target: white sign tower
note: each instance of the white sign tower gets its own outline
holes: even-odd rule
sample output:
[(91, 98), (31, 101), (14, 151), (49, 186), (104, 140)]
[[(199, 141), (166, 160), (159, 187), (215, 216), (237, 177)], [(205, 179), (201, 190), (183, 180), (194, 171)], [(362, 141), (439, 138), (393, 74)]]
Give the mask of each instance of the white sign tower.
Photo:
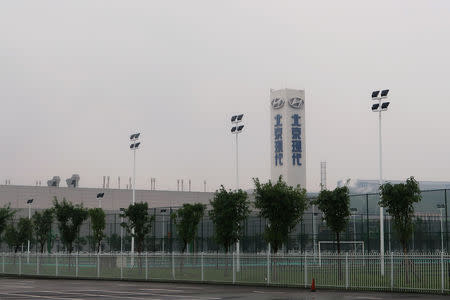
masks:
[(305, 135), (305, 90), (286, 89), (276, 90), (271, 89), (270, 93), (271, 115), (271, 179), (274, 184), (281, 174), (284, 181), (289, 185), (295, 187), (300, 184), (301, 188), (306, 188), (306, 158)]

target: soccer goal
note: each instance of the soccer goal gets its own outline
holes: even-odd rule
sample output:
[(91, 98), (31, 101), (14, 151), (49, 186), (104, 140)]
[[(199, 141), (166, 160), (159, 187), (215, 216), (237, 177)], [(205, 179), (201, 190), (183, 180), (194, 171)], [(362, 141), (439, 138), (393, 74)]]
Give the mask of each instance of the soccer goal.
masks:
[[(346, 248), (345, 245), (353, 245), (353, 247), (350, 247), (352, 248), (347, 250), (348, 251), (352, 251), (355, 253), (361, 251), (362, 254), (364, 254), (364, 241), (341, 241), (340, 244), (345, 246), (343, 247)], [(335, 241), (319, 241), (318, 244), (319, 264), (320, 267), (321, 265), (321, 258), (323, 247), (320, 247), (324, 244), (337, 244), (337, 242)], [(346, 251), (345, 248), (344, 251)]]
[[(364, 245), (364, 241), (341, 241), (340, 243), (342, 247), (341, 248), (342, 250), (347, 251), (360, 252), (364, 253), (365, 248)], [(320, 255), (322, 249), (323, 250), (327, 250), (321, 245), (327, 244), (331, 244), (335, 245), (338, 243), (335, 241), (319, 241), (318, 244), (318, 251)], [(350, 247), (347, 246), (350, 245)]]

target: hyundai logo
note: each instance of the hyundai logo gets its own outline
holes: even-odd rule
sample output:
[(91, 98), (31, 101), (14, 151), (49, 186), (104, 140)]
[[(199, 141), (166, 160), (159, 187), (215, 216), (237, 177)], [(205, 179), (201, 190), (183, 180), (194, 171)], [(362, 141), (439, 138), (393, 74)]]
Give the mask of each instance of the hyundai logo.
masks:
[(272, 98), (271, 104), (274, 109), (278, 109), (282, 107), (283, 107), (285, 101), (283, 100), (285, 99), (279, 98), (274, 98), (273, 100)]
[(302, 108), (304, 104), (304, 100), (298, 97), (294, 97), (296, 98), (290, 98), (288, 102), (291, 107), (297, 109)]

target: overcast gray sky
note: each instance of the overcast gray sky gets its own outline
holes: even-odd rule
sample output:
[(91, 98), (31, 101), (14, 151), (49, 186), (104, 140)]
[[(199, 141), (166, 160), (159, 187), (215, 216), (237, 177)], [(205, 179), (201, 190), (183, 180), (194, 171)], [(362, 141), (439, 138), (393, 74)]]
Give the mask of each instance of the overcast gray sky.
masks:
[(33, 185), (37, 179), (44, 181), (57, 174), (64, 180), (74, 173), (81, 174), (81, 186), (96, 187), (101, 186), (103, 174), (112, 176), (112, 187), (117, 187), (117, 175), (124, 181), (132, 174), (132, 154), (128, 147), (128, 135), (135, 130), (142, 132), (142, 148), (137, 154), (137, 188), (148, 188), (151, 176), (157, 178), (157, 189), (176, 189), (176, 178), (192, 179), (193, 190), (201, 190), (205, 178), (211, 191), (221, 184), (233, 188), (235, 183), (234, 139), (230, 132), (230, 116), (236, 113), (245, 113), (245, 132), (239, 137), (241, 187), (252, 188), (252, 176), (267, 180), (270, 174), (270, 151), (269, 88), (306, 89), (307, 188), (311, 191), (319, 190), (320, 161), (327, 161), (328, 187), (334, 187), (337, 180), (344, 178), (378, 179), (378, 118), (371, 110), (370, 92), (374, 89), (389, 88), (391, 105), (383, 117), (384, 178), (403, 179), (413, 174), (418, 180), (450, 180), (450, 90), (450, 1), (261, 1), (109, 1), (3, 1), (0, 5), (0, 180), (11, 179), (12, 184)]

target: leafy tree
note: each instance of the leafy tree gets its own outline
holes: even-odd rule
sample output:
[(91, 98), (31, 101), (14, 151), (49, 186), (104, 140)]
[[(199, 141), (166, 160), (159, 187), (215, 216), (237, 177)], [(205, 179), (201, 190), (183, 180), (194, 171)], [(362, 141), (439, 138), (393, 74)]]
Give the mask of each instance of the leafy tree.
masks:
[(419, 202), (422, 198), (418, 183), (413, 177), (406, 179), (406, 183), (402, 183), (396, 184), (386, 183), (380, 186), (381, 198), (379, 205), (386, 208), (387, 213), (392, 217), (393, 225), (403, 249), (403, 251), (406, 255), (408, 248), (408, 242), (412, 236), (413, 228), (414, 203)]
[(68, 201), (64, 197), (61, 202), (58, 202), (57, 198), (55, 197), (53, 202), (56, 219), (58, 222), (58, 226), (60, 234), (61, 239), (67, 251), (70, 253), (73, 251), (73, 244), (79, 233), (79, 230), (83, 222), (87, 219), (88, 215), (88, 210), (81, 204), (74, 205)]
[(223, 246), (227, 253), (231, 245), (232, 245), (242, 238), (242, 233), (240, 229), (240, 225), (248, 216), (250, 212), (249, 207), (250, 201), (249, 203), (247, 193), (241, 190), (235, 191), (227, 191), (222, 185), (220, 189), (214, 193), (214, 199), (210, 203), (213, 209), (208, 213), (214, 225), (216, 242)]
[(334, 232), (336, 236), (337, 248), (338, 254), (340, 254), (340, 233), (344, 231), (349, 221), (350, 213), (350, 203), (349, 190), (347, 186), (338, 187), (331, 191), (329, 190), (322, 190), (319, 195), (315, 202), (318, 206), (319, 210), (323, 212), (324, 217), (323, 218), (326, 222), (327, 226)]
[(295, 188), (287, 185), (280, 176), (276, 184), (273, 184), (269, 179), (269, 183), (261, 184), (258, 178), (254, 179), (255, 187), (255, 207), (260, 210), (260, 215), (268, 220), (270, 224), (267, 225), (264, 232), (265, 240), (271, 244), (274, 253), (276, 253), (283, 243), (288, 241), (288, 235), (300, 221), (304, 212), (308, 206), (308, 202), (306, 196), (306, 190), (300, 187), (299, 185)]
[(20, 218), (18, 224), (17, 223), (18, 231), (17, 229), (18, 235), (18, 241), (20, 245), (27, 243), (28, 240), (32, 241), (33, 231), (33, 227), (31, 219), (27, 218)]
[(198, 203), (193, 204), (183, 204), (182, 208), (178, 209), (178, 211), (174, 212), (171, 217), (173, 218), (176, 225), (176, 229), (179, 237), (183, 243), (182, 253), (186, 250), (187, 244), (193, 242), (196, 236), (197, 232), (197, 228), (204, 214), (206, 207), (204, 204)]
[(11, 209), (9, 204), (0, 208), (0, 237), (6, 228), (8, 224), (8, 221), (14, 216), (15, 212), (15, 211)]
[[(75, 239), (73, 244), (75, 245), (74, 247), (77, 252), (82, 251), (84, 246), (88, 243), (88, 240), (90, 236), (82, 237), (78, 235), (76, 239)], [(95, 249), (89, 249), (89, 251), (95, 251)]]
[(16, 229), (13, 223), (7, 225), (5, 233), (5, 239), (10, 248), (14, 248), (14, 252), (17, 252), (19, 248), (29, 240), (31, 240), (33, 231), (32, 224), (31, 220), (27, 218), (20, 218)]
[(18, 242), (18, 234), (16, 229), (13, 224), (7, 224), (6, 227), (5, 232), (4, 239), (8, 246), (10, 250), (14, 248), (14, 252), (17, 252), (20, 245)]
[(109, 245), (111, 251), (120, 251), (121, 241), (120, 235), (114, 233), (107, 237), (107, 241)]
[[(121, 224), (127, 231), (131, 236), (135, 238), (137, 252), (140, 253), (143, 251), (145, 236), (151, 231), (152, 223), (154, 219), (154, 216), (150, 216), (148, 212), (148, 204), (143, 202), (139, 202), (134, 204), (130, 204), (128, 208), (124, 210), (123, 214), (125, 218), (129, 221), (121, 223)], [(134, 233), (132, 232), (134, 228)]]
[(43, 253), (45, 244), (50, 239), (52, 223), (53, 223), (54, 213), (53, 209), (46, 209), (41, 212), (35, 212), (32, 218), (33, 222), (36, 239), (40, 246), (40, 252)]
[(91, 220), (92, 234), (93, 240), (98, 252), (100, 252), (101, 242), (104, 237), (105, 237), (104, 230), (106, 225), (105, 216), (105, 212), (100, 208), (91, 208), (93, 209), (89, 209), (89, 215)]

